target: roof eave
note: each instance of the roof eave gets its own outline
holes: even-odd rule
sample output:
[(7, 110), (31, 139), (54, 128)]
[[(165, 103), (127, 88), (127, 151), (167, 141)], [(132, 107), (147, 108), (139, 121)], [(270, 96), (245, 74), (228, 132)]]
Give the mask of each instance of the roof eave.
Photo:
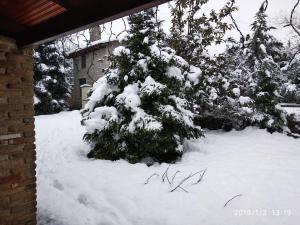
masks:
[(106, 47), (110, 45), (110, 44), (119, 43), (118, 39), (113, 41), (106, 42), (104, 43), (100, 43), (90, 46), (88, 46), (84, 48), (82, 48), (71, 53), (67, 54), (67, 58), (69, 58), (69, 59), (77, 57), (82, 55), (87, 54), (96, 50), (98, 50)]

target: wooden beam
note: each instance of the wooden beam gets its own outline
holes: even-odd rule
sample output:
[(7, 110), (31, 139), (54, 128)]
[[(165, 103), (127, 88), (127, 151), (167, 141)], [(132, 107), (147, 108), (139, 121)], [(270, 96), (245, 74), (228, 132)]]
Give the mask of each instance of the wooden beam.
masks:
[(62, 0), (52, 0), (50, 1), (54, 2), (59, 5), (65, 8), (66, 9), (71, 9), (77, 6), (78, 6), (79, 2), (79, 1)]
[(30, 28), (23, 32), (17, 32), (14, 36), (20, 46), (26, 46), (32, 44), (39, 44), (43, 42), (50, 41), (63, 36), (69, 34), (82, 30), (120, 18), (145, 9), (150, 8), (169, 1), (169, 0), (116, 0), (105, 1), (91, 0), (84, 0), (87, 4), (67, 11), (49, 20)]

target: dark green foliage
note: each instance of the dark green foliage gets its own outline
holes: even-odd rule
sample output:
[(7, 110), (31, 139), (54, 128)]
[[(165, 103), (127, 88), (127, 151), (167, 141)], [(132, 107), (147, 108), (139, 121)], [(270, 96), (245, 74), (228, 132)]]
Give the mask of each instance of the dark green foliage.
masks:
[[(207, 128), (212, 127), (216, 127), (215, 124), (219, 123), (219, 127), (229, 129), (228, 127), (233, 127), (237, 129), (242, 129), (248, 122), (248, 117), (243, 115), (243, 112), (237, 112), (236, 109), (239, 105), (237, 97), (232, 93), (232, 89), (238, 87), (231, 75), (226, 69), (228, 65), (225, 61), (227, 57), (218, 57), (212, 58), (208, 56), (208, 47), (219, 44), (225, 41), (224, 36), (228, 30), (232, 28), (231, 24), (227, 22), (226, 18), (237, 9), (234, 5), (234, 0), (227, 1), (223, 8), (217, 13), (214, 9), (207, 15), (200, 10), (208, 3), (208, 0), (186, 0), (184, 1), (176, 1), (175, 5), (172, 9), (172, 23), (171, 34), (168, 40), (175, 50), (181, 56), (191, 64), (200, 68), (201, 72), (199, 76), (199, 81), (188, 92), (188, 98), (194, 102), (196, 111), (198, 115), (195, 122), (200, 125)], [(246, 121), (239, 121), (242, 117)]]
[(172, 17), (171, 35), (168, 39), (168, 42), (173, 49), (175, 49), (177, 55), (181, 56), (189, 63), (195, 66), (199, 66), (203, 70), (201, 66), (205, 66), (209, 61), (207, 47), (213, 44), (218, 44), (222, 43), (226, 31), (231, 29), (232, 27), (225, 19), (228, 15), (237, 9), (234, 5), (235, 0), (228, 0), (224, 6), (217, 13), (214, 9), (210, 11), (209, 15), (207, 15), (201, 10), (210, 0), (177, 0), (171, 9)]
[(282, 80), (281, 85), (280, 94), (282, 97), (282, 102), (289, 103), (296, 103), (300, 104), (300, 62), (298, 46), (294, 47), (289, 43), (287, 47), (286, 46), (285, 54), (287, 58), (286, 62), (284, 65), (282, 62), (282, 71), (285, 75)]
[[(265, 128), (270, 132), (284, 132), (289, 134), (297, 130), (292, 127), (294, 116), (288, 116), (286, 112), (278, 104), (282, 102), (295, 102), (298, 88), (296, 86), (292, 78), (294, 73), (292, 67), (290, 52), (285, 49), (283, 44), (270, 34), (270, 30), (275, 29), (274, 27), (269, 27), (267, 23), (266, 6), (266, 2), (264, 2), (255, 16), (255, 20), (252, 24), (252, 34), (248, 35), (244, 43), (237, 43), (233, 42), (224, 54), (219, 57), (221, 67), (219, 67), (229, 78), (234, 85), (239, 88), (240, 96), (249, 98), (249, 103), (247, 106), (247, 113), (242, 115), (243, 124), (254, 125), (261, 128)], [(235, 107), (234, 103), (229, 109), (232, 115), (236, 115), (235, 112), (239, 114), (246, 107)]]
[(67, 77), (69, 74), (70, 65), (66, 62), (61, 52), (54, 42), (39, 45), (34, 54), (34, 80), (35, 102), (35, 111), (36, 115), (49, 114), (57, 113), (64, 110), (68, 109), (68, 105), (67, 100), (70, 96), (70, 92), (69, 85), (70, 85), (67, 81)]
[(132, 163), (140, 162), (149, 157), (153, 162), (174, 162), (181, 157), (184, 151), (183, 143), (185, 139), (202, 137), (202, 130), (198, 127), (193, 125), (193, 115), (191, 111), (193, 104), (185, 99), (185, 83), (187, 79), (187, 72), (188, 64), (181, 58), (175, 55), (175, 51), (166, 46), (163, 41), (165, 36), (160, 27), (160, 21), (156, 21), (156, 12), (153, 8), (140, 13), (129, 16), (129, 23), (130, 27), (129, 34), (123, 42), (123, 46), (116, 49), (111, 57), (112, 64), (103, 78), (100, 78), (94, 86), (89, 102), (83, 113), (83, 123), (87, 129), (84, 139), (93, 145), (88, 157), (113, 160), (125, 159)]

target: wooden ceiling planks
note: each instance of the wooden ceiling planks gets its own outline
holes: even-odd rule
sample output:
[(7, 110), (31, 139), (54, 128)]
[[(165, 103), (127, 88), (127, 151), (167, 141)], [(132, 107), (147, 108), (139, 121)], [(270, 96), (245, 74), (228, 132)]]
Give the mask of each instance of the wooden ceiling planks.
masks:
[(53, 17), (58, 15), (66, 11), (66, 9), (55, 3), (50, 1), (40, 1), (39, 5), (35, 7), (31, 7), (31, 9), (27, 12), (17, 16), (16, 21), (21, 24), (28, 26), (32, 26), (42, 22)]
[(17, 0), (13, 1), (1, 1), (0, 9), (0, 13), (19, 24), (30, 27), (52, 18), (66, 11), (66, 9), (58, 4), (52, 1), (48, 0), (32, 0), (20, 1)]

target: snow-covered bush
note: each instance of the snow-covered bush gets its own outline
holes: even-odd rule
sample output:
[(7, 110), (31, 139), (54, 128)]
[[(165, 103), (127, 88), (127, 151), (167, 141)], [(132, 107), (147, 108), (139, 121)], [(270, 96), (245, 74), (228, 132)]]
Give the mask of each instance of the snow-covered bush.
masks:
[(222, 55), (211, 59), (211, 62), (207, 68), (203, 70), (199, 79), (200, 81), (198, 85), (196, 85), (195, 92), (198, 114), (196, 118), (196, 123), (208, 129), (220, 129), (229, 130), (233, 129), (241, 130), (250, 124), (251, 107), (253, 104), (253, 100), (248, 97), (241, 85), (231, 72), (230, 66), (232, 62), (228, 60), (228, 57)]
[(70, 72), (70, 65), (66, 62), (62, 53), (53, 41), (52, 43), (48, 43), (40, 45), (35, 50), (33, 58), (34, 60), (34, 90), (35, 94), (34, 98), (35, 110), (36, 115), (56, 113), (68, 109), (68, 103), (67, 101), (70, 96), (70, 85), (67, 80), (67, 76), (69, 76)]
[(224, 1), (224, 6), (217, 11), (213, 9), (209, 11), (205, 8), (210, 2), (210, 0), (177, 0), (171, 5), (172, 24), (168, 41), (169, 45), (176, 51), (176, 54), (184, 58), (189, 63), (202, 69), (201, 66), (205, 66), (209, 61), (208, 47), (219, 44), (223, 42), (226, 31), (231, 29), (232, 25), (228, 22), (227, 17), (237, 9), (234, 5), (235, 0), (230, 0)]
[(293, 58), (294, 54), (284, 48), (283, 44), (270, 34), (271, 27), (267, 25), (266, 3), (263, 3), (256, 15), (252, 27), (252, 33), (239, 42), (232, 41), (228, 42), (227, 51), (207, 61), (205, 65), (201, 65), (201, 74), (195, 89), (196, 102), (198, 106), (198, 115), (195, 123), (209, 129), (221, 129), (229, 130), (233, 128), (240, 130), (250, 125), (254, 125), (262, 128), (266, 128), (271, 132), (277, 131), (279, 132), (294, 133), (296, 124), (292, 116), (285, 114), (277, 105), (281, 102), (297, 102), (300, 96), (298, 72), (298, 61)]
[(266, 128), (271, 132), (276, 131), (290, 133), (296, 130), (292, 126), (294, 120), (291, 116), (287, 116), (277, 105), (289, 98), (291, 102), (295, 101), (296, 94), (299, 90), (295, 84), (295, 79), (291, 78), (295, 74), (289, 65), (288, 55), (282, 43), (278, 41), (275, 37), (271, 35), (269, 31), (275, 28), (267, 26), (266, 4), (263, 3), (256, 15), (255, 20), (252, 25), (252, 34), (248, 35), (244, 43), (234, 43), (228, 47), (227, 51), (222, 55), (221, 66), (219, 70), (226, 74), (231, 83), (236, 87), (234, 92), (238, 98), (233, 98), (231, 102), (236, 103), (236, 100), (241, 103), (243, 102), (247, 105), (240, 105), (232, 104), (236, 107), (231, 107), (229, 111), (234, 115), (243, 111), (245, 112), (241, 118), (246, 120), (248, 125), (255, 125), (261, 128)]
[(222, 128), (228, 130), (233, 128), (240, 129), (244, 127), (245, 121), (241, 120), (242, 111), (241, 114), (235, 110), (239, 104), (238, 96), (234, 95), (233, 91), (237, 86), (230, 78), (230, 73), (223, 68), (222, 60), (218, 57), (211, 57), (208, 53), (208, 48), (223, 42), (226, 31), (231, 29), (232, 25), (226, 19), (236, 8), (233, 0), (226, 1), (224, 6), (218, 11), (212, 10), (208, 13), (203, 9), (210, 0), (189, 0), (183, 1), (177, 0), (172, 7), (172, 25), (170, 35), (167, 42), (175, 49), (177, 54), (184, 58), (189, 63), (200, 68), (200, 73), (194, 73), (192, 67), (190, 67), (190, 73), (197, 74), (197, 81), (188, 96), (195, 104), (195, 108), (197, 115), (194, 122), (208, 129), (218, 129)]
[(290, 43), (286, 46), (286, 47), (287, 63), (282, 66), (281, 70), (284, 75), (280, 91), (280, 95), (282, 96), (282, 101), (286, 103), (296, 103), (300, 104), (300, 57), (298, 51), (298, 46), (294, 47), (292, 47)]
[(186, 90), (192, 86), (195, 79), (188, 71), (189, 64), (180, 57), (176, 55), (174, 50), (162, 44), (161, 40), (164, 36), (160, 27), (160, 22), (155, 20), (155, 9), (151, 9), (128, 17), (130, 28), (129, 33), (124, 39), (121, 46), (115, 49), (111, 58), (112, 63), (105, 75), (94, 84), (93, 91), (85, 108), (82, 112), (83, 116), (82, 122), (86, 127), (87, 132), (83, 138), (92, 144), (92, 149), (87, 157), (115, 160), (122, 158), (134, 163), (145, 160), (161, 162), (173, 162), (181, 156), (184, 150), (183, 140), (202, 136), (202, 130), (193, 124), (192, 103), (186, 99)]
[(252, 33), (246, 41), (243, 51), (243, 59), (244, 61), (243, 66), (249, 68), (246, 70), (251, 71), (253, 92), (249, 92), (249, 97), (254, 100), (253, 118), (253, 124), (262, 128), (266, 128), (271, 132), (277, 131), (281, 132), (286, 129), (286, 122), (282, 115), (281, 111), (277, 109), (276, 105), (280, 102), (279, 90), (282, 78), (281, 63), (286, 60), (285, 57), (283, 44), (270, 34), (270, 30), (275, 28), (268, 26), (267, 21), (266, 8), (267, 6), (265, 2), (264, 2), (255, 16), (255, 20), (252, 24)]

